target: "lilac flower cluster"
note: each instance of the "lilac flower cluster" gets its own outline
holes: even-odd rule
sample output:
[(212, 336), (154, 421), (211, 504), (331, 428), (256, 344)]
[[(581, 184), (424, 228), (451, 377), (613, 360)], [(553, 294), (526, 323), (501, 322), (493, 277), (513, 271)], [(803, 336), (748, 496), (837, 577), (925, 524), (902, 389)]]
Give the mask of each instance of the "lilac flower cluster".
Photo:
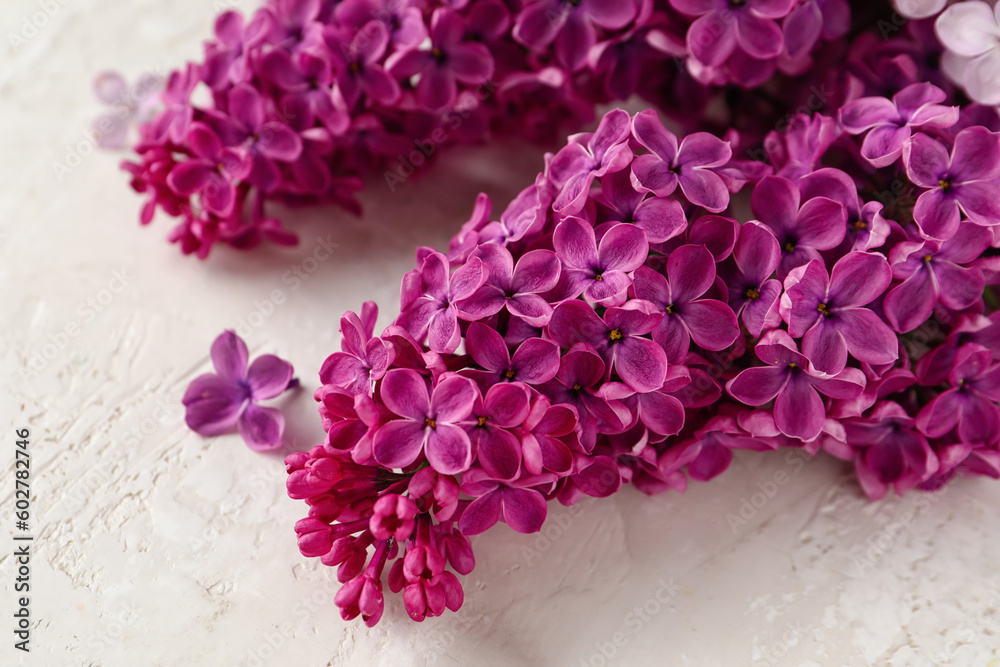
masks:
[[(344, 586), (335, 599), (345, 617), (376, 624), (385, 608), (380, 573), (389, 562), (388, 585), (416, 621), (462, 605), (459, 578), (475, 566), (469, 539), (501, 521), (522, 534), (540, 530), (551, 499), (570, 505), (585, 496), (606, 497), (630, 481), (643, 492), (684, 491), (689, 480), (706, 481), (726, 471), (737, 449), (771, 451), (788, 446), (852, 461), (867, 496), (939, 487), (959, 471), (1000, 477), (1000, 317), (995, 289), (1000, 276), (991, 248), (1000, 245), (1000, 132), (973, 121), (974, 107), (948, 106), (945, 92), (930, 83), (911, 83), (889, 97), (855, 97), (834, 116), (797, 117), (789, 130), (768, 136), (770, 168), (734, 159), (731, 143), (704, 131), (677, 138), (650, 109), (632, 117), (618, 108), (606, 114), (594, 132), (574, 135), (560, 152), (546, 157), (545, 171), (494, 220), (485, 194), (445, 254), (425, 247), (402, 282), (400, 314), (380, 336), (374, 335), (375, 304), (344, 316), (342, 349), (325, 360), (316, 394), (327, 435), (325, 443), (287, 458), (289, 495), (310, 505), (309, 516), (296, 525), (301, 552), (337, 568)], [(904, 183), (893, 200), (876, 197), (898, 181)], [(752, 217), (736, 213), (747, 199)]]
[[(204, 258), (216, 242), (247, 249), (265, 241), (292, 245), (297, 239), (269, 210), (268, 203), (307, 204), (332, 201), (358, 213), (355, 195), (365, 177), (380, 173), (393, 188), (446, 144), (475, 142), (502, 135), (549, 141), (561, 129), (575, 130), (593, 118), (595, 105), (639, 94), (688, 122), (697, 122), (710, 98), (734, 100), (721, 86), (753, 88), (776, 76), (797, 76), (809, 70), (816, 53), (833, 48), (849, 28), (851, 12), (846, 0), (480, 0), (271, 0), (247, 19), (234, 10), (220, 14), (203, 60), (171, 73), (161, 96), (162, 111), (142, 127), (137, 160), (123, 163), (136, 191), (149, 195), (139, 219), (147, 225), (158, 209), (181, 220), (169, 237), (185, 252)], [(795, 104), (791, 97), (771, 110), (752, 109), (765, 129)], [(750, 101), (731, 108), (734, 118), (753, 107)], [(763, 137), (744, 127), (745, 139)], [(209, 102), (194, 102), (198, 89)]]

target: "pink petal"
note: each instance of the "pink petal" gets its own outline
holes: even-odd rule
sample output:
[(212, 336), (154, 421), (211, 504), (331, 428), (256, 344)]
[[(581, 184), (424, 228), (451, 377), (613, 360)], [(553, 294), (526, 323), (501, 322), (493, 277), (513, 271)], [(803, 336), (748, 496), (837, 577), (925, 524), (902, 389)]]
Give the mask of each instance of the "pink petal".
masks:
[(372, 455), (379, 464), (390, 469), (406, 467), (416, 461), (424, 447), (425, 438), (427, 434), (423, 423), (404, 419), (388, 422), (379, 427), (374, 436), (372, 447)]
[(280, 446), (285, 421), (282, 412), (276, 408), (262, 407), (251, 402), (239, 418), (238, 423), (238, 430), (243, 439), (250, 448), (256, 451), (264, 451), (276, 448)]
[(252, 398), (258, 400), (272, 398), (282, 393), (287, 388), (293, 373), (293, 367), (287, 362), (274, 355), (262, 355), (253, 361), (247, 370), (246, 378), (250, 387)]
[(808, 441), (818, 436), (822, 430), (825, 414), (823, 402), (818, 392), (812, 386), (805, 376), (800, 375), (791, 379), (775, 400), (774, 413), (776, 426), (786, 435)]
[(216, 371), (221, 378), (230, 381), (243, 380), (247, 375), (248, 352), (245, 342), (231, 330), (227, 330), (216, 338), (211, 347), (211, 358)]
[(383, 379), (381, 387), (381, 397), (383, 402), (393, 413), (422, 423), (430, 411), (430, 401), (428, 395), (426, 383), (422, 376), (412, 369), (393, 369), (387, 373)]
[(431, 429), (427, 437), (426, 450), (426, 456), (431, 467), (441, 474), (457, 474), (468, 469), (472, 461), (472, 447), (468, 436), (463, 429), (452, 424), (443, 424), (439, 423), (436, 428)]

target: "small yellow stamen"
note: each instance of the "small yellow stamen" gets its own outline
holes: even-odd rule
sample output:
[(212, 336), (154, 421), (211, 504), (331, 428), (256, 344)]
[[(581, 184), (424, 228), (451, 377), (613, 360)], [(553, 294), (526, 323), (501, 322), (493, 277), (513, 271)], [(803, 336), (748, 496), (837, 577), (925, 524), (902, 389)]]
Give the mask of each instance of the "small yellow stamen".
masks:
[(428, 427), (434, 429), (436, 428), (436, 420), (429, 417), (425, 419), (425, 427)]
[(610, 332), (610, 339), (612, 342), (621, 340), (623, 339), (623, 335), (619, 329), (615, 329)]
[(746, 297), (755, 300), (760, 298), (760, 294), (758, 288), (751, 287), (746, 290)]

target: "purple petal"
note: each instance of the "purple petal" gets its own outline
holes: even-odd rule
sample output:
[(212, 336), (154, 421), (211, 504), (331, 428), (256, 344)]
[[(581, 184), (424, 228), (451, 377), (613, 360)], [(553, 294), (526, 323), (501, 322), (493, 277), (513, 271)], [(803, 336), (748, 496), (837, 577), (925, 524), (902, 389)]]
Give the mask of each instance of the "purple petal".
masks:
[(894, 124), (901, 119), (895, 104), (890, 100), (883, 97), (866, 97), (851, 101), (844, 105), (840, 111), (840, 122), (850, 134), (858, 134), (877, 125), (888, 124)]
[(302, 141), (299, 135), (286, 125), (279, 122), (269, 122), (262, 125), (257, 132), (259, 138), (258, 143), (261, 153), (272, 159), (285, 162), (296, 161), (302, 152)]
[(171, 170), (167, 178), (167, 184), (174, 192), (183, 197), (187, 197), (205, 188), (209, 183), (211, 176), (215, 173), (211, 164), (205, 160), (197, 159), (190, 159), (176, 164)]
[(426, 434), (424, 424), (405, 419), (388, 422), (382, 425), (375, 434), (372, 446), (372, 455), (379, 464), (387, 468), (402, 468), (408, 466), (418, 459), (423, 449)]
[(939, 179), (949, 169), (950, 157), (946, 148), (939, 142), (922, 133), (918, 133), (911, 138), (903, 154), (907, 175), (914, 184), (926, 188), (937, 188)]
[(738, 43), (747, 54), (754, 58), (761, 59), (768, 59), (779, 55), (784, 48), (784, 42), (782, 33), (777, 23), (773, 20), (755, 15), (749, 11), (736, 13), (736, 37)]
[(782, 236), (793, 227), (799, 207), (800, 193), (793, 183), (787, 179), (775, 176), (766, 176), (755, 187), (751, 195), (751, 206), (754, 216), (769, 227), (778, 236)]
[(539, 531), (543, 525), (547, 512), (547, 503), (540, 492), (530, 489), (504, 488), (499, 492), (502, 496), (503, 518), (510, 527), (517, 532), (527, 534)]
[(678, 184), (678, 177), (669, 163), (663, 161), (652, 155), (641, 155), (634, 159), (631, 167), (632, 173), (632, 183), (636, 190), (643, 192), (650, 192), (659, 197), (666, 197), (673, 193)]
[(467, 470), (471, 464), (473, 457), (471, 443), (467, 434), (463, 429), (452, 424), (439, 424), (435, 428), (430, 430), (427, 438), (426, 449), (426, 456), (431, 467), (441, 474), (456, 474)]
[(648, 339), (631, 337), (613, 346), (614, 356), (614, 368), (623, 381), (635, 391), (644, 393), (653, 391), (661, 387), (667, 370), (667, 359), (663, 349), (653, 341)]
[(987, 180), (992, 179), (1000, 175), (1000, 135), (982, 126), (973, 126), (965, 129), (956, 136), (951, 159), (951, 175), (957, 183), (961, 183), (978, 180)]
[(860, 361), (873, 365), (890, 364), (898, 359), (899, 342), (896, 335), (882, 320), (877, 314), (866, 308), (856, 308), (837, 313), (838, 327), (844, 338), (850, 354)]
[(469, 537), (486, 531), (499, 521), (501, 514), (503, 496), (499, 489), (475, 499), (464, 511), (458, 524), (461, 532)]
[(211, 358), (216, 371), (221, 378), (228, 381), (238, 381), (247, 377), (247, 370), (248, 352), (245, 342), (231, 330), (227, 330), (216, 338), (211, 347)]
[(845, 237), (847, 216), (844, 205), (826, 197), (816, 197), (808, 201), (803, 205), (795, 219), (795, 232), (798, 237), (799, 243), (820, 250), (829, 250), (839, 245)]
[(682, 317), (689, 330), (691, 337), (697, 345), (705, 349), (715, 351), (723, 350), (734, 342), (739, 335), (739, 325), (734, 313), (726, 304), (720, 301), (706, 299), (692, 302), (684, 306)]
[(715, 173), (706, 169), (682, 169), (679, 179), (679, 185), (686, 198), (692, 203), (704, 207), (707, 211), (718, 212), (723, 210), (729, 205), (729, 192), (722, 178)]
[(678, 200), (658, 197), (652, 197), (644, 200), (635, 209), (633, 215), (634, 223), (645, 231), (648, 242), (653, 243), (662, 243), (684, 232), (687, 222), (682, 206)]
[(784, 368), (766, 367), (752, 367), (744, 370), (738, 375), (727, 383), (726, 388), (732, 396), (746, 405), (755, 406), (762, 405), (774, 399), (785, 386), (790, 375)]
[[(848, 347), (841, 327), (826, 318), (821, 317), (819, 321), (805, 333), (802, 339), (802, 351), (820, 372), (828, 374), (837, 374), (845, 368), (848, 356)], [(843, 318), (844, 314), (856, 312), (852, 310), (839, 314), (837, 318)]]
[(249, 397), (243, 388), (214, 374), (207, 374), (195, 378), (188, 387), (182, 400), (185, 407), (185, 419), (187, 426), (200, 435), (210, 437), (228, 432), (236, 423), (244, 403)]
[[(700, 62), (710, 67), (720, 66), (733, 53), (737, 42), (737, 33), (736, 22), (732, 20), (721, 21), (716, 13), (712, 12), (697, 19), (689, 28), (687, 34), (687, 45), (692, 55)], [(779, 31), (778, 41), (780, 45), (781, 39)]]
[(243, 439), (250, 448), (256, 451), (264, 451), (276, 448), (280, 446), (285, 423), (283, 414), (277, 408), (262, 407), (251, 402), (239, 418), (238, 423), (238, 430)]
[(600, 350), (609, 344), (608, 327), (590, 306), (580, 300), (572, 300), (563, 303), (556, 307), (548, 326), (549, 335), (561, 347), (567, 349), (580, 342), (589, 343)]
[(963, 310), (972, 306), (982, 298), (985, 282), (981, 271), (975, 268), (964, 268), (950, 262), (942, 261), (933, 263), (933, 269), (940, 291), (940, 302), (946, 307), (953, 310)]
[(961, 219), (958, 203), (953, 196), (946, 194), (941, 188), (937, 187), (920, 195), (913, 210), (913, 217), (925, 237), (940, 240), (946, 240), (952, 237), (957, 232)]
[(830, 299), (836, 307), (840, 308), (866, 305), (882, 295), (891, 282), (892, 273), (887, 261), (883, 255), (861, 252), (850, 252), (838, 261), (832, 270), (828, 292)]
[(896, 161), (902, 153), (904, 144), (911, 137), (911, 131), (908, 126), (882, 125), (871, 130), (864, 139), (861, 150), (861, 155), (877, 168), (888, 166)]
[(277, 396), (287, 389), (293, 373), (292, 365), (274, 355), (262, 355), (253, 361), (247, 370), (246, 378), (250, 388), (252, 398), (256, 400), (267, 399)]
[(558, 256), (552, 251), (541, 249), (530, 251), (522, 255), (513, 271), (511, 280), (512, 288), (519, 293), (540, 293), (553, 289), (558, 282), (561, 266)]
[(607, 231), (601, 240), (598, 250), (598, 258), (602, 268), (606, 270), (619, 270), (625, 272), (633, 271), (643, 265), (648, 255), (648, 244), (644, 232), (635, 226), (627, 224), (617, 224)]
[(593, 228), (581, 219), (570, 216), (556, 227), (553, 238), (553, 244), (558, 255), (567, 265), (577, 268), (588, 269), (598, 259), (597, 248)]
[(532, 326), (540, 327), (547, 325), (552, 313), (552, 306), (543, 298), (535, 294), (518, 294), (505, 302), (510, 313), (519, 317)]
[(678, 154), (678, 144), (676, 136), (664, 126), (656, 111), (652, 109), (647, 110), (637, 113), (632, 121), (632, 131), (637, 141), (643, 146), (647, 148), (669, 166), (673, 163)]
[(475, 384), (467, 378), (456, 375), (451, 375), (439, 381), (433, 392), (431, 399), (430, 410), (433, 416), (438, 422), (454, 423), (464, 420), (471, 412), (479, 393)]
[(674, 304), (682, 304), (695, 300), (706, 292), (713, 284), (715, 277), (715, 261), (713, 256), (704, 246), (696, 245), (684, 245), (674, 250), (670, 255), (667, 262), (667, 275)]
[(823, 402), (819, 394), (804, 375), (799, 374), (790, 378), (788, 383), (775, 400), (774, 413), (776, 426), (786, 435), (808, 441), (818, 436), (822, 430), (825, 414)]
[(1000, 200), (997, 196), (997, 182), (977, 181), (954, 186), (955, 195), (970, 221), (982, 225), (991, 226), (1000, 224)]
[(509, 432), (502, 428), (484, 427), (478, 428), (474, 427), (471, 434), (476, 444), (477, 459), (484, 469), (492, 478), (503, 481), (509, 481), (517, 477), (521, 463), (521, 447), (517, 439)]
[(381, 385), (381, 397), (383, 402), (394, 414), (421, 422), (430, 414), (430, 401), (428, 396), (426, 382), (420, 374), (410, 369), (393, 369), (386, 374)]
[(558, 346), (552, 341), (536, 338), (525, 340), (514, 354), (510, 362), (511, 368), (515, 371), (515, 375), (510, 379), (534, 385), (544, 383), (554, 378), (559, 370), (560, 355)]
[(474, 322), (469, 327), (466, 338), (467, 349), (477, 364), (490, 371), (499, 372), (506, 371), (511, 364), (511, 357), (501, 335), (494, 329), (482, 323)]
[(909, 332), (928, 320), (938, 299), (938, 295), (931, 271), (922, 267), (904, 281), (891, 289), (886, 295), (883, 305), (886, 317), (895, 330), (902, 333)]

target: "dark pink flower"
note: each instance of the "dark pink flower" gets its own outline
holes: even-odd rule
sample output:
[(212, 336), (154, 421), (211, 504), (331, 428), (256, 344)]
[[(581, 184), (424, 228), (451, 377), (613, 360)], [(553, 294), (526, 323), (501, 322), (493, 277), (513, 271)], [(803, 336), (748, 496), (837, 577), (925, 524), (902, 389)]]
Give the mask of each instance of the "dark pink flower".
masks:
[(475, 86), (485, 84), (493, 74), (494, 64), (492, 56), (484, 45), (463, 40), (463, 20), (452, 10), (442, 7), (435, 10), (432, 16), (430, 27), (431, 49), (424, 50), (397, 51), (390, 56), (385, 64), (392, 75), (407, 78), (420, 74), (420, 79), (416, 89), (418, 102), (427, 108), (435, 111), (444, 109), (452, 104), (458, 93), (458, 83)]
[(686, 198), (691, 202), (713, 212), (719, 212), (726, 208), (729, 202), (729, 193), (722, 178), (712, 171), (712, 167), (720, 167), (729, 162), (732, 152), (728, 143), (708, 133), (700, 132), (687, 135), (679, 144), (675, 135), (665, 128), (655, 110), (646, 110), (635, 115), (632, 126), (632, 134), (640, 144), (651, 151), (651, 155), (643, 155), (636, 158), (632, 166), (632, 183), (640, 191), (651, 192), (660, 198), (670, 195), (678, 185)]
[(526, 3), (517, 17), (512, 36), (518, 41), (532, 49), (541, 51), (554, 41), (556, 54), (561, 64), (571, 71), (576, 71), (582, 67), (588, 52), (596, 42), (596, 27), (616, 31), (628, 25), (636, 15), (635, 0), (536, 0)]
[(940, 105), (948, 97), (943, 90), (929, 83), (924, 82), (910, 85), (894, 95), (891, 101), (881, 96), (863, 98), (851, 101), (842, 107), (839, 114), (840, 122), (850, 134), (859, 134), (869, 130), (861, 147), (861, 155), (875, 167), (884, 167), (896, 162), (901, 155), (905, 144), (910, 139), (912, 128), (930, 128), (941, 129), (949, 127), (958, 121), (959, 107)]
[(500, 382), (521, 382), (531, 385), (543, 384), (554, 378), (558, 371), (560, 362), (560, 352), (557, 344), (550, 340), (539, 338), (529, 338), (521, 343), (512, 356), (502, 336), (495, 329), (479, 322), (473, 322), (469, 327), (466, 337), (466, 345), (468, 352), (475, 362), (485, 370), (464, 371), (467, 375), (477, 381), (483, 391)]
[(429, 394), (426, 380), (411, 369), (393, 369), (387, 373), (381, 384), (381, 397), (387, 407), (402, 418), (384, 423), (374, 435), (373, 454), (376, 461), (387, 468), (401, 468), (412, 465), (423, 453), (433, 469), (443, 474), (453, 474), (467, 470), (472, 461), (473, 453), (469, 437), (459, 424), (468, 418), (479, 395), (476, 385), (470, 379), (455, 375), (442, 376)]
[(961, 224), (955, 235), (946, 241), (902, 242), (894, 247), (890, 256), (893, 278), (901, 281), (886, 293), (884, 304), (886, 318), (895, 330), (903, 333), (913, 330), (930, 318), (937, 303), (956, 311), (971, 307), (981, 299), (985, 285), (983, 275), (979, 268), (969, 265), (991, 245), (993, 236), (989, 229), (968, 222)]
[(662, 318), (661, 314), (639, 308), (608, 308), (601, 319), (592, 307), (579, 300), (562, 302), (555, 310), (548, 327), (550, 337), (563, 348), (568, 349), (579, 343), (587, 343), (602, 354), (609, 372), (616, 372), (623, 382), (636, 392), (649, 392), (661, 388), (667, 369), (667, 358), (662, 347), (652, 340), (643, 337), (652, 331)]
[(927, 190), (920, 195), (913, 210), (913, 216), (924, 236), (938, 240), (947, 240), (957, 232), (961, 220), (960, 209), (974, 223), (988, 226), (1000, 224), (1000, 201), (997, 197), (995, 180), (1000, 176), (1000, 135), (980, 126), (973, 126), (959, 132), (950, 155), (944, 145), (922, 132), (914, 136), (902, 152), (908, 178), (915, 184)]
[(719, 66), (738, 49), (755, 59), (766, 59), (776, 57), (782, 52), (784, 45), (782, 32), (775, 20), (787, 16), (794, 4), (793, 0), (745, 0), (737, 4), (726, 0), (671, 0), (670, 4), (681, 13), (698, 17), (688, 30), (687, 41), (689, 50), (698, 61), (709, 66)]
[(855, 467), (862, 487), (870, 499), (877, 500), (885, 496), (889, 486), (894, 487), (897, 493), (901, 494), (932, 476), (938, 469), (938, 459), (924, 436), (913, 429), (914, 421), (899, 404), (889, 401), (878, 403), (868, 417), (843, 422), (849, 445), (860, 450), (855, 460)]
[(666, 276), (646, 266), (640, 267), (635, 273), (635, 293), (637, 298), (651, 302), (665, 315), (653, 332), (653, 339), (663, 347), (670, 363), (684, 363), (692, 339), (702, 348), (715, 351), (724, 349), (734, 342), (739, 334), (739, 326), (735, 315), (728, 305), (715, 299), (703, 298), (715, 282), (715, 261), (710, 252), (703, 246), (689, 244), (676, 249), (668, 256)]
[(746, 405), (759, 406), (774, 400), (773, 412), (775, 425), (785, 435), (809, 442), (820, 435), (827, 413), (820, 393), (834, 398), (849, 399), (861, 393), (865, 385), (864, 375), (856, 368), (845, 368), (833, 377), (816, 372), (807, 358), (798, 352), (795, 344), (786, 331), (773, 330), (763, 335), (754, 352), (768, 366), (748, 368), (727, 383), (726, 388), (732, 396)]
[(860, 361), (874, 365), (891, 363), (898, 358), (898, 342), (895, 334), (875, 312), (865, 307), (884, 293), (891, 281), (891, 270), (884, 256), (876, 253), (851, 252), (839, 260), (829, 275), (821, 260), (814, 260), (792, 271), (786, 279), (781, 309), (791, 337), (802, 338), (802, 352), (820, 372), (835, 375), (845, 368), (849, 353)]
[(568, 283), (568, 296), (574, 297), (582, 293), (587, 300), (610, 305), (622, 301), (625, 293), (632, 283), (630, 273), (641, 267), (647, 257), (648, 245), (643, 231), (635, 226), (627, 224), (616, 224), (606, 231), (598, 245), (593, 227), (579, 218), (569, 217), (557, 226), (553, 238), (554, 249), (564, 265), (563, 274)]
[(916, 427), (928, 437), (939, 438), (955, 428), (962, 443), (992, 445), (1000, 439), (1000, 407), (996, 406), (1000, 398), (1000, 363), (995, 363), (989, 350), (975, 343), (968, 343), (958, 350), (953, 367), (947, 379), (951, 386), (922, 408), (916, 419)]
[(459, 310), (477, 319), (495, 314), (504, 308), (533, 326), (544, 326), (551, 315), (552, 307), (540, 294), (553, 289), (558, 283), (562, 265), (554, 251), (539, 249), (524, 253), (518, 260), (516, 266), (510, 252), (502, 245), (492, 243), (479, 246), (471, 256), (481, 259), (490, 272), (487, 281), (469, 297), (458, 304)]

